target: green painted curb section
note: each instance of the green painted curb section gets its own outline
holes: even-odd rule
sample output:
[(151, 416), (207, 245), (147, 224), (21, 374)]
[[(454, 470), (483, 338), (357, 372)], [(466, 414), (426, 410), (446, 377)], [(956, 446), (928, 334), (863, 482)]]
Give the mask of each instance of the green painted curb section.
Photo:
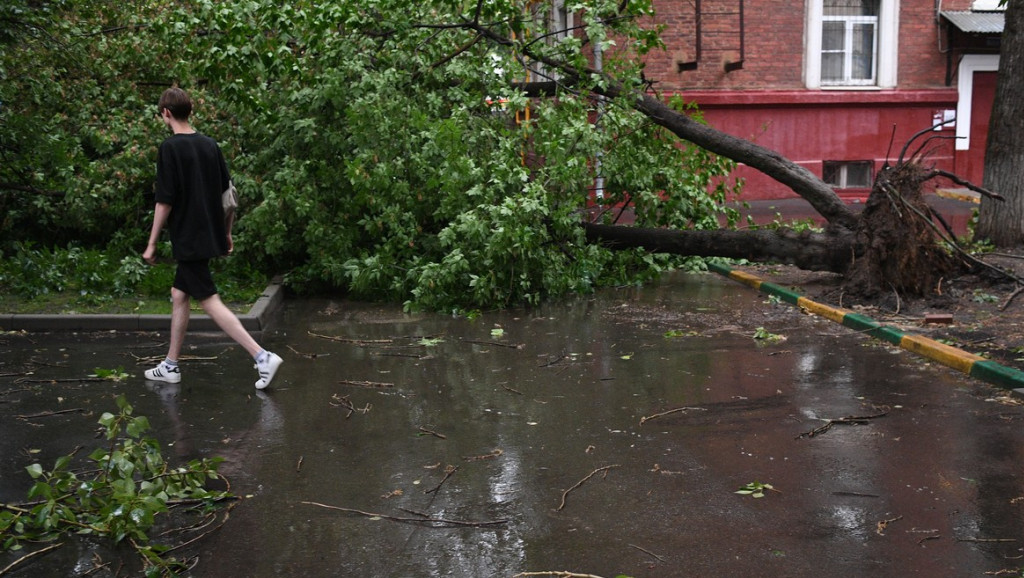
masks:
[(982, 360), (972, 364), (969, 375), (971, 376), (1007, 389), (1014, 389), (1024, 387), (1024, 373), (988, 360)]
[(882, 324), (864, 315), (810, 301), (795, 291), (775, 284), (763, 282), (753, 275), (720, 264), (708, 263), (709, 270), (800, 307), (810, 312), (837, 322), (850, 329), (864, 333), (917, 354), (922, 355), (975, 378), (1003, 388), (1012, 389), (1024, 388), (1024, 372), (997, 363), (943, 344), (925, 337), (909, 334), (897, 328)]

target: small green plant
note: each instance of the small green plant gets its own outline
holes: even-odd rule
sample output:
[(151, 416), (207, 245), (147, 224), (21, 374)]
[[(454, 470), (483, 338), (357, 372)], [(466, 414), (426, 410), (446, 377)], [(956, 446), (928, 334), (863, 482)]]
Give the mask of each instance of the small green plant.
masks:
[(691, 330), (690, 331), (680, 330), (668, 330), (664, 335), (665, 338), (670, 338), (689, 337), (698, 336), (699, 332)]
[(749, 495), (755, 498), (763, 498), (766, 490), (771, 491), (776, 491), (772, 485), (755, 481), (740, 487), (741, 488), (734, 493), (744, 495)]
[(105, 537), (117, 543), (127, 540), (142, 558), (146, 576), (172, 575), (186, 568), (184, 562), (162, 555), (170, 549), (165, 545), (150, 543), (148, 533), (159, 515), (167, 513), (170, 507), (185, 501), (191, 505), (209, 508), (230, 497), (229, 493), (205, 489), (206, 481), (218, 478), (217, 469), (221, 458), (194, 460), (182, 466), (172, 467), (163, 459), (158, 441), (142, 436), (150, 427), (147, 417), (132, 415), (132, 408), (123, 395), (116, 398), (118, 413), (104, 413), (99, 420), (110, 446), (92, 451), (88, 458), (95, 467), (86, 475), (71, 470), (74, 453), (59, 457), (49, 471), (37, 462), (25, 469), (34, 482), (27, 495), (29, 504), (0, 504), (0, 551), (20, 550), (25, 542), (52, 541), (71, 533)]
[(786, 339), (784, 336), (772, 333), (768, 331), (763, 327), (758, 327), (755, 331), (753, 338), (756, 340), (767, 343), (774, 343), (782, 341)]
[(129, 373), (125, 372), (123, 367), (119, 366), (118, 368), (114, 369), (95, 368), (91, 377), (96, 377), (102, 379), (113, 381), (121, 381), (129, 377)]
[(985, 292), (979, 289), (975, 289), (973, 292), (972, 301), (979, 303), (994, 303), (999, 301), (998, 297)]

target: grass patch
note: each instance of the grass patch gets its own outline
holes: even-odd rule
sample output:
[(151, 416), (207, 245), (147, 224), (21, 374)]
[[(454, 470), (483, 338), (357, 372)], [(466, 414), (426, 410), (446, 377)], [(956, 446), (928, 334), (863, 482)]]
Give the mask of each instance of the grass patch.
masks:
[[(162, 299), (145, 296), (87, 296), (71, 293), (51, 293), (30, 299), (12, 295), (0, 295), (0, 312), (11, 314), (145, 314), (170, 315), (172, 307), (169, 296)], [(251, 301), (234, 301), (224, 300), (226, 305), (237, 314), (247, 314), (266, 287), (260, 288)], [(197, 301), (193, 300), (191, 310), (202, 314), (202, 310)]]
[[(24, 244), (0, 256), (0, 312), (11, 314), (171, 314), (170, 290), (176, 269), (174, 263), (163, 263), (152, 266), (144, 265), (137, 255), (115, 258), (100, 250), (70, 246), (65, 249), (38, 248)], [(211, 268), (221, 299), (235, 313), (247, 313), (266, 288), (268, 280), (264, 275), (241, 266), (240, 262), (227, 259), (211, 260)], [(201, 311), (199, 304), (193, 300), (192, 310)]]

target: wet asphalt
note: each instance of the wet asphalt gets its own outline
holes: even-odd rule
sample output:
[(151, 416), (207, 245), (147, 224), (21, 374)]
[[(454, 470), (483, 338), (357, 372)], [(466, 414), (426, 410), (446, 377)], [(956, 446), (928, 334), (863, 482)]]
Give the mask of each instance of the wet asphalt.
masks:
[[(124, 393), (172, 461), (217, 456), (238, 500), (225, 524), (181, 552), (197, 561), (191, 576), (512, 576), (522, 573), (565, 572), (605, 577), (744, 576), (987, 576), (1024, 567), (1024, 479), (1021, 475), (1024, 410), (1002, 392), (933, 362), (784, 304), (716, 275), (673, 274), (653, 286), (624, 288), (532, 309), (485, 313), (474, 319), (433, 314), (405, 315), (400, 307), (326, 299), (286, 301), (261, 341), (286, 359), (277, 379), (265, 395), (254, 390), (255, 369), (243, 351), (217, 332), (189, 335), (181, 385), (146, 383), (141, 372), (165, 351), (164, 332), (0, 333), (0, 502), (22, 503), (31, 481), (23, 468), (37, 461), (45, 465), (80, 446), (84, 456), (99, 443), (96, 420)], [(137, 576), (138, 564), (129, 550), (74, 538), (65, 545), (14, 569), (10, 576)], [(123, 367), (130, 377), (117, 382), (90, 378), (96, 368)], [(754, 484), (770, 485), (761, 499), (735, 492)], [(25, 552), (0, 555), (1, 568)], [(785, 338), (771, 343), (753, 337), (769, 333)]]

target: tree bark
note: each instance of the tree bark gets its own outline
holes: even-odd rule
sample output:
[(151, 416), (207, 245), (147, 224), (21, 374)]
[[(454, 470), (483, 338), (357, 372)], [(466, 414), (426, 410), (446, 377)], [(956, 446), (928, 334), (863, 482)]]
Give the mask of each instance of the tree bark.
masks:
[(1002, 202), (982, 197), (975, 237), (988, 240), (998, 247), (1012, 247), (1024, 244), (1024, 173), (1021, 169), (1024, 164), (1024, 101), (1019, 96), (1024, 84), (1024, 7), (1019, 0), (1011, 0), (1007, 5), (1000, 54), (1000, 62), (985, 155), (983, 186), (1004, 196), (1006, 201)]
[(844, 274), (857, 255), (855, 233), (836, 226), (821, 234), (808, 231), (796, 232), (786, 229), (730, 230), (686, 230), (655, 229), (583, 223), (587, 240), (613, 249), (642, 248), (651, 252), (660, 252), (686, 256), (723, 257), (749, 260), (755, 262), (770, 262), (791, 264), (806, 270), (827, 271)]

